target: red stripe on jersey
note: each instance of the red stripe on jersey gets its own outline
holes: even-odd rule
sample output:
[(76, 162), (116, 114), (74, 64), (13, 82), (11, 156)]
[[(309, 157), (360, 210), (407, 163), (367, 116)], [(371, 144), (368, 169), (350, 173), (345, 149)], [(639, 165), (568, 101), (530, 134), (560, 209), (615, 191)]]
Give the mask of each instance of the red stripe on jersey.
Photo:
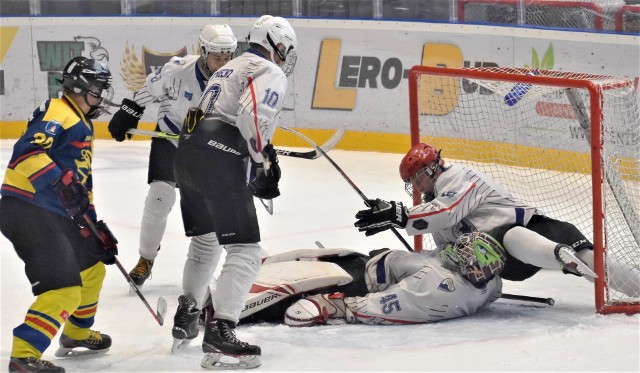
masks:
[(34, 194), (8, 185), (2, 185), (2, 190), (5, 190), (22, 195), (29, 198), (33, 198), (34, 196)]
[(91, 144), (91, 142), (89, 141), (73, 141), (69, 144), (77, 148), (83, 149), (86, 148), (90, 148)]
[(50, 333), (52, 337), (56, 335), (57, 333), (57, 328), (54, 327), (42, 320), (36, 317), (26, 317), (25, 320), (26, 322), (30, 322), (36, 325)]
[(258, 126), (257, 100), (256, 99), (255, 89), (253, 83), (253, 79), (252, 77), (248, 77), (249, 86), (253, 104), (254, 122), (257, 138), (257, 151), (260, 152), (262, 151), (262, 143), (260, 134)]
[(468, 190), (455, 202), (451, 205), (445, 208), (436, 211), (417, 214), (415, 215), (409, 215), (409, 219), (419, 218), (432, 215), (438, 214), (452, 209), (460, 203), (466, 196), (468, 194), (475, 188), (476, 184), (472, 182), (472, 184)]
[(49, 164), (49, 165), (35, 173), (31, 175), (28, 179), (28, 180), (32, 182), (42, 175), (43, 174), (49, 171), (53, 168), (57, 166), (53, 162)]
[(380, 319), (385, 321), (389, 323), (405, 325), (422, 324), (423, 322), (406, 321), (406, 320), (391, 319), (378, 316), (370, 316), (357, 313), (354, 313), (354, 317), (355, 316), (360, 319)]
[(8, 165), (9, 168), (13, 169), (14, 167), (25, 159), (34, 155), (36, 155), (45, 152), (42, 150), (37, 150), (30, 153), (25, 154), (16, 159), (16, 160)]

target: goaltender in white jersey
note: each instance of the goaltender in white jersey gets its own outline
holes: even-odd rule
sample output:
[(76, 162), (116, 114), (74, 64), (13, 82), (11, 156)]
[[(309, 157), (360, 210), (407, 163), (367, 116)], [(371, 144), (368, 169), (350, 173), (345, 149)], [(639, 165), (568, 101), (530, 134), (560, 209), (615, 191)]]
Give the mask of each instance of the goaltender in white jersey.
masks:
[(500, 277), (495, 277), (478, 287), (460, 274), (459, 270), (454, 270), (439, 257), (439, 251), (434, 250), (415, 254), (404, 251), (390, 251), (373, 258), (367, 265), (366, 280), (371, 292), (361, 297), (345, 297), (345, 304), (358, 322), (369, 324), (405, 324), (434, 322), (466, 316), (473, 314), (480, 308), (501, 297), (502, 283)]
[[(395, 325), (437, 322), (471, 315), (501, 297), (502, 282), (498, 276), (504, 267), (506, 255), (503, 247), (489, 235), (481, 232), (462, 234), (454, 244), (449, 244), (437, 250), (417, 253), (384, 249), (374, 251), (364, 265), (359, 265), (361, 259), (357, 257), (350, 260), (348, 250), (322, 249), (316, 253), (321, 264), (335, 263), (349, 273), (353, 281), (347, 285), (330, 288), (321, 293), (298, 300), (285, 311), (284, 322), (292, 326), (306, 326), (329, 323), (336, 319), (352, 323)], [(263, 265), (266, 273), (273, 273), (267, 269), (281, 257), (290, 265), (292, 273), (296, 273), (296, 267), (299, 262), (309, 263), (313, 258), (313, 250), (300, 250), (303, 257), (296, 260), (288, 253), (267, 258)], [(258, 289), (265, 288), (261, 283), (278, 283), (272, 278), (265, 278), (261, 275), (256, 282)], [(297, 290), (298, 283), (291, 278), (282, 282), (289, 288)], [(253, 321), (260, 321), (260, 316), (255, 316)], [(251, 298), (259, 299), (260, 294), (256, 294)], [(261, 318), (268, 319), (266, 313)]]

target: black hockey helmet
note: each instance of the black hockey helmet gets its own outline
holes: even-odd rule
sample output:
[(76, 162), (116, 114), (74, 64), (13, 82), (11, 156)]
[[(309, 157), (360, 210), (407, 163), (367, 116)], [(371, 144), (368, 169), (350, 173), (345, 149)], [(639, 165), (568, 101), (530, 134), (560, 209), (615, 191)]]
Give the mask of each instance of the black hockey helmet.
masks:
[(106, 108), (102, 103), (110, 104), (113, 97), (112, 78), (110, 71), (106, 65), (96, 60), (80, 56), (74, 58), (68, 62), (63, 71), (63, 75), (61, 83), (64, 91), (78, 94), (90, 95), (100, 100), (100, 104), (93, 106), (88, 114), (89, 117), (98, 117)]

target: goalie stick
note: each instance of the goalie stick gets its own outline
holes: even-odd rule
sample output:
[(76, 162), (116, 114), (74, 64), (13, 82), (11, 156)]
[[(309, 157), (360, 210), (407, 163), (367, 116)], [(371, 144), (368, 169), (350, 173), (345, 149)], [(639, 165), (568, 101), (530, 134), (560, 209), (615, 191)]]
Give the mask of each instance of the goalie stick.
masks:
[(527, 296), (510, 294), (502, 293), (501, 298), (505, 299), (522, 301), (547, 304), (547, 305), (552, 306), (555, 304), (555, 300), (552, 298), (547, 298)]
[[(343, 177), (360, 196), (364, 201), (367, 207), (371, 207), (368, 203), (369, 200), (364, 194), (346, 174), (328, 155), (323, 149), (310, 139), (304, 135), (299, 132), (289, 128), (285, 127), (279, 127), (284, 130), (292, 133), (296, 135), (304, 140), (316, 148), (318, 152), (328, 160), (332, 165)], [(390, 227), (392, 231), (396, 236), (404, 245), (406, 249), (412, 252), (414, 251), (413, 249), (394, 227)]]
[[(321, 156), (321, 154), (318, 150), (314, 150), (306, 152), (293, 151), (281, 149), (275, 149), (278, 155), (296, 158), (309, 159), (315, 159)], [(129, 129), (127, 133), (159, 138), (178, 140), (179, 135), (166, 133), (165, 132), (144, 130), (140, 129)], [(345, 127), (341, 126), (320, 148), (325, 151), (331, 150), (343, 138), (345, 131)]]
[[(167, 304), (165, 299), (161, 297), (158, 298), (157, 311), (154, 311), (136, 285), (130, 276), (120, 262), (117, 257), (114, 256), (115, 264), (127, 280), (129, 284), (153, 316), (161, 327), (164, 323), (164, 319), (167, 309)], [(101, 236), (96, 226), (88, 215), (84, 214), (82, 218), (86, 221), (84, 223), (95, 236), (104, 244), (104, 240)]]

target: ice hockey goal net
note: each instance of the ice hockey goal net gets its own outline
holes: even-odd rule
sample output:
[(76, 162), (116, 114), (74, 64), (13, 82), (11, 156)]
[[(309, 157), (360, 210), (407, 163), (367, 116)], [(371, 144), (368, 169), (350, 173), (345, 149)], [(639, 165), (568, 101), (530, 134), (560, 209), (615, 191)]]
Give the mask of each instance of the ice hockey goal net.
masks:
[[(627, 295), (613, 290), (612, 281), (621, 281), (640, 288), (640, 278), (636, 275), (640, 269), (640, 116), (637, 80), (623, 78), (555, 71), (503, 68), (451, 68), (416, 66), (409, 73), (411, 143), (426, 142), (443, 149), (443, 157), (475, 168), (495, 179), (522, 200), (542, 209), (547, 216), (573, 223), (594, 243), (595, 269), (599, 276), (596, 282), (596, 308), (599, 313), (640, 312), (640, 294)], [(434, 242), (428, 236), (415, 238), (415, 250), (431, 249)], [(609, 276), (607, 269), (613, 263), (622, 267), (625, 276)]]

